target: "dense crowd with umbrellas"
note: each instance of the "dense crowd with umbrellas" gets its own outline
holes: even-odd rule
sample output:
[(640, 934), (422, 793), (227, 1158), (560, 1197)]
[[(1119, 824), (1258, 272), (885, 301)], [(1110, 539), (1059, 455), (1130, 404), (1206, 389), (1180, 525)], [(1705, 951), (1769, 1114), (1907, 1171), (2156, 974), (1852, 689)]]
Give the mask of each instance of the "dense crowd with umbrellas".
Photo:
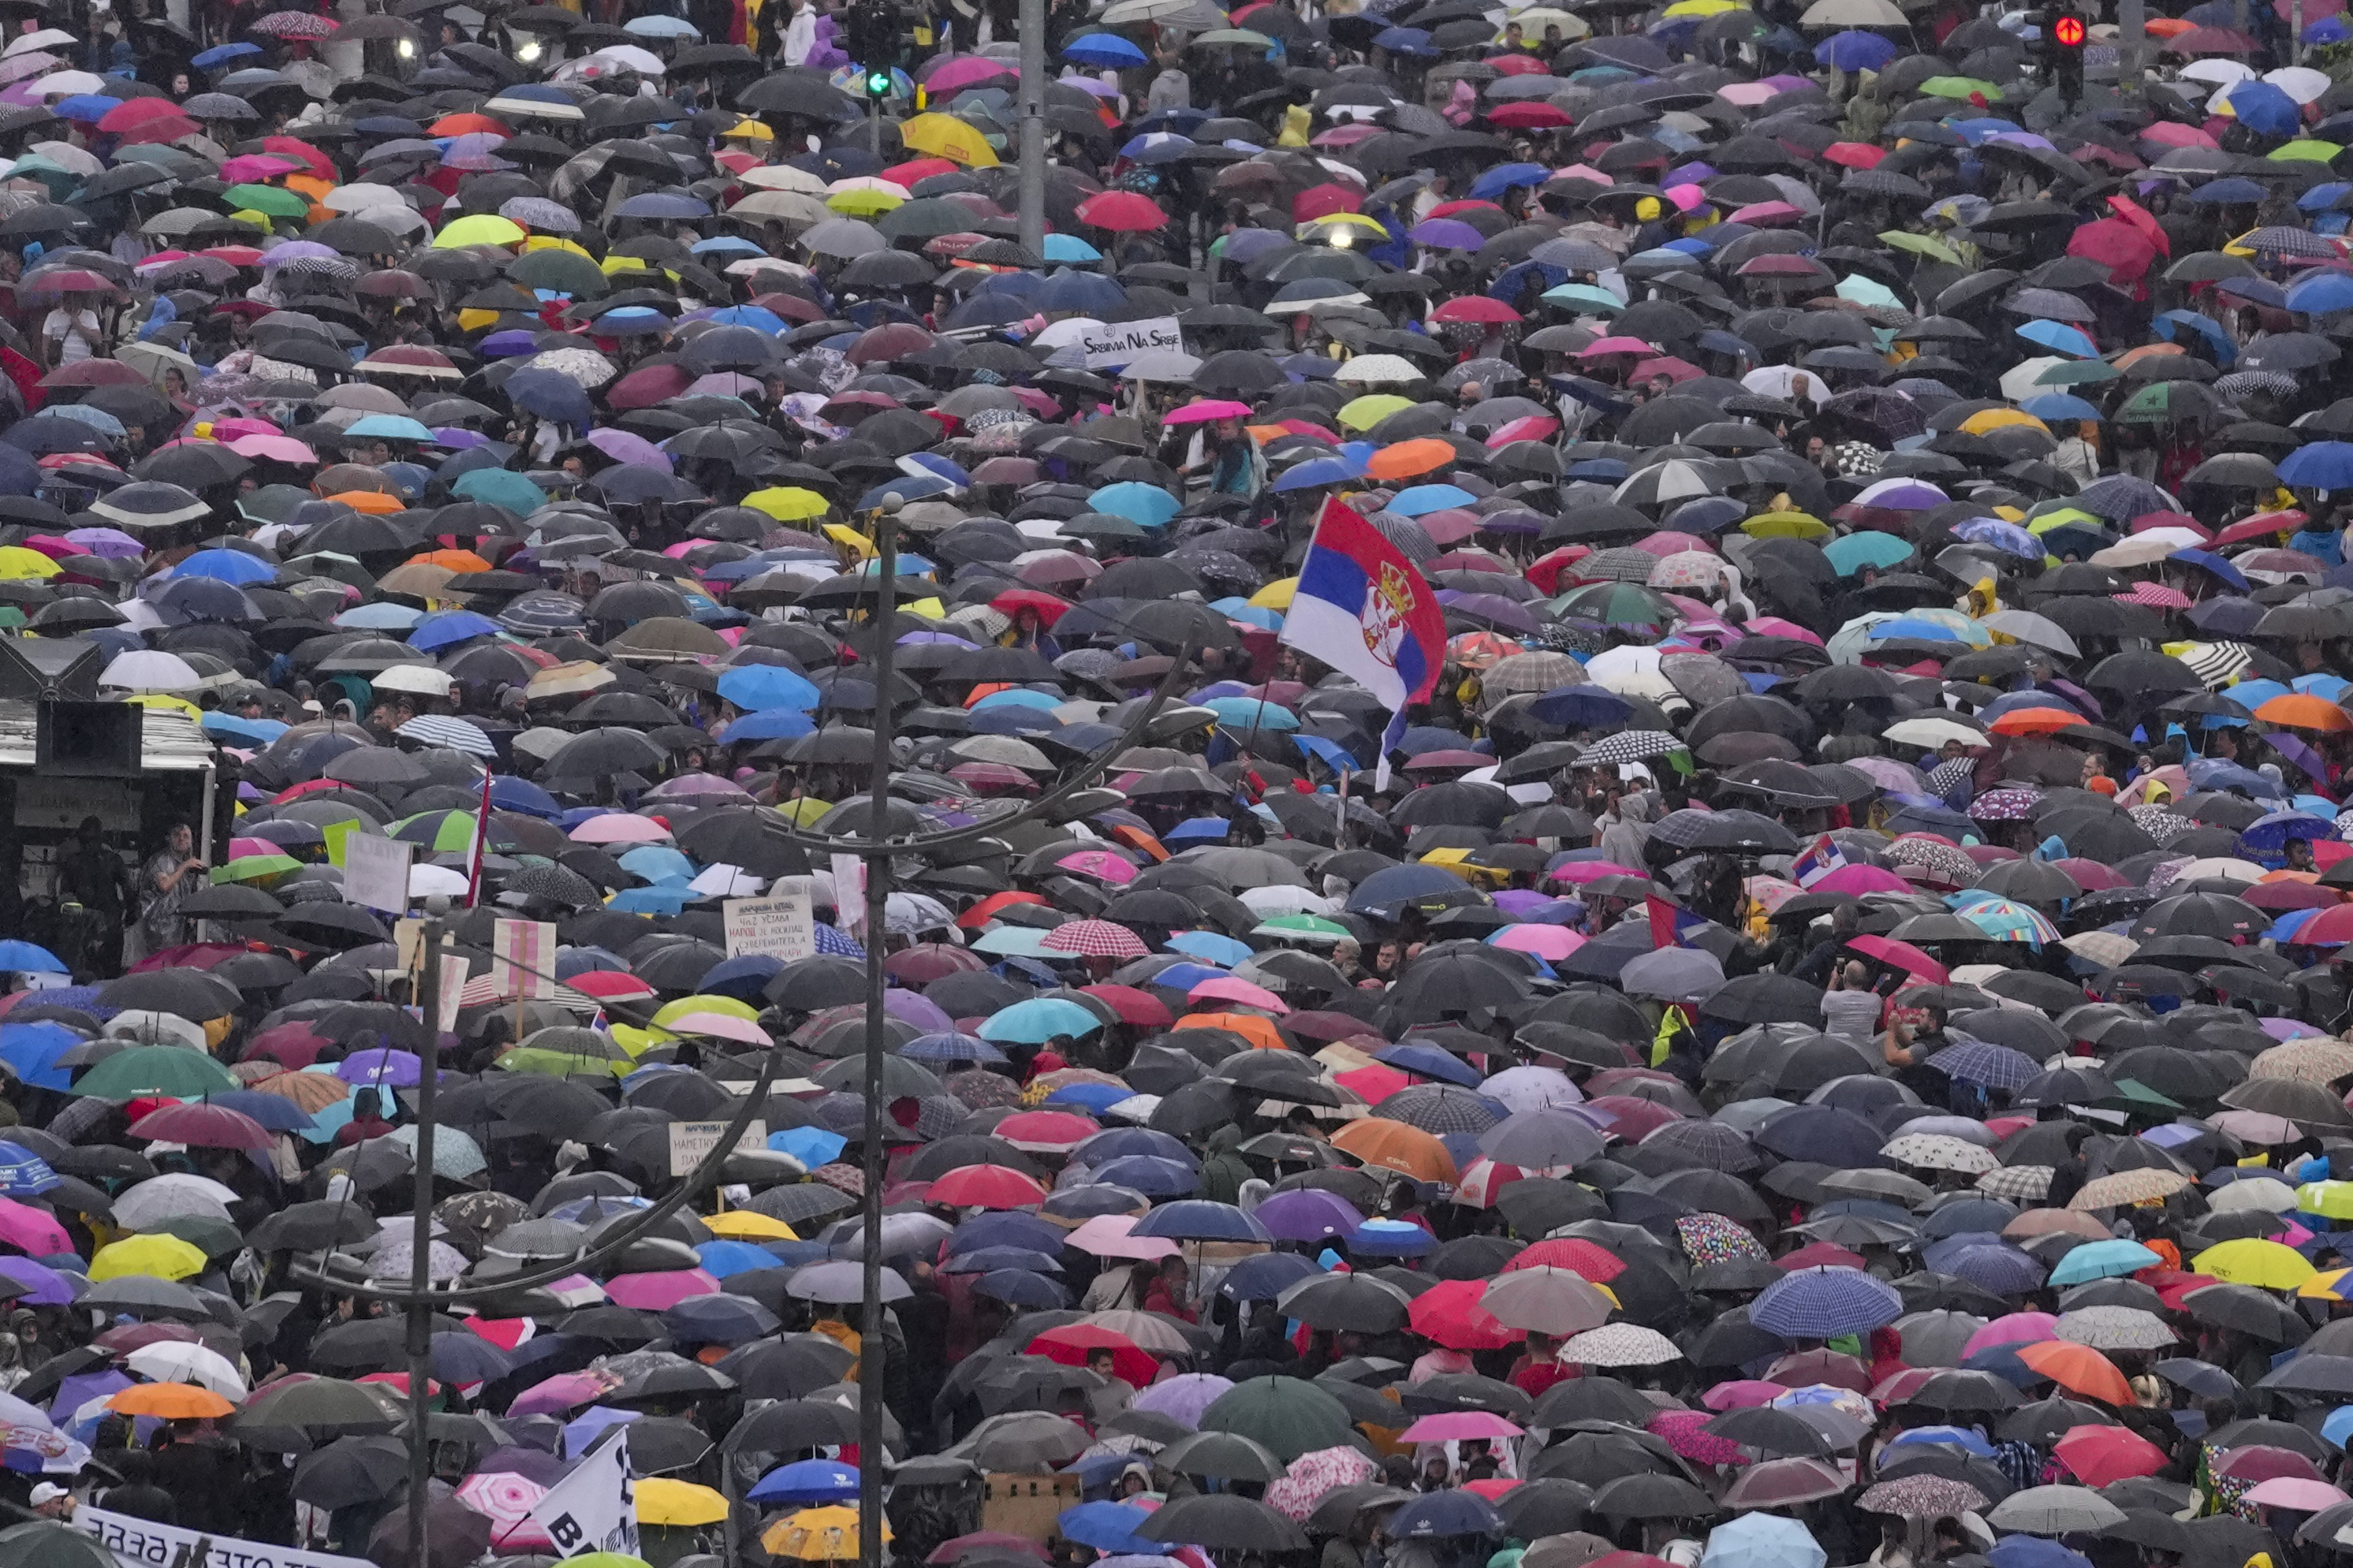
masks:
[[(122, 862), (98, 821), (0, 906), (0, 1568), (308, 1551), (397, 1568), (888, 1561), (936, 1568), (2317, 1568), (2351, 1545), (2353, 991), (2353, 586), (2342, 544), (2353, 433), (2342, 0), (2200, 5), (2054, 50), (2050, 15), (1875, 0), (1312, 6), (1151, 0), (1051, 10), (1043, 240), (1018, 221), (1021, 89), (1011, 18), (951, 5), (856, 62), (858, 20), (798, 6), (212, 9), (196, 22), (9, 3), (0, 64), (0, 622), (50, 670), (79, 667), (163, 748), (214, 758), (220, 811)], [(1300, 568), (1335, 518), (1382, 541), (1388, 610), (1435, 604), (1441, 644), (1401, 714), (1307, 625)], [(626, 1474), (638, 1535), (584, 1538), (561, 1505)], [(444, 1291), (415, 1346), (396, 1298), (418, 1278)], [(860, 1539), (860, 1475), (887, 1485), (888, 1540)], [(447, 973), (414, 973), (424, 912), (453, 942)], [(881, 828), (871, 906), (841, 847)], [(798, 910), (786, 952), (731, 907)], [(379, 840), (410, 862), (383, 899)]]

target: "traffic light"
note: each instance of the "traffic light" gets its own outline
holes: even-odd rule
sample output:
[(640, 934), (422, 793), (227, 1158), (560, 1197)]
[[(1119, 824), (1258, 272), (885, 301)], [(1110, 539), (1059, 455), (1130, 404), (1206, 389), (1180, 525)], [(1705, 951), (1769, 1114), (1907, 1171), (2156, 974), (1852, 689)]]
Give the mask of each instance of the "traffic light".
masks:
[(2053, 79), (2064, 102), (2072, 104), (2082, 99), (2084, 58), (2088, 31), (2083, 16), (2070, 12), (2054, 12), (2045, 30)]

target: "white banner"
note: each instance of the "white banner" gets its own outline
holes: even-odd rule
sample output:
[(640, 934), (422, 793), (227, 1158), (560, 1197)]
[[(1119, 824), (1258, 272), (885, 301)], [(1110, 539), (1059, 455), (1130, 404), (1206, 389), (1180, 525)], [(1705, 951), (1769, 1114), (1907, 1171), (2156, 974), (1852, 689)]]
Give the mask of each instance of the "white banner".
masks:
[[(670, 1173), (674, 1178), (691, 1174), (717, 1144), (730, 1123), (725, 1121), (675, 1122), (669, 1124)], [(746, 1124), (734, 1147), (739, 1152), (765, 1152), (767, 1131), (764, 1120), (754, 1118)]]
[(834, 854), (829, 858), (835, 889), (837, 929), (862, 941), (866, 913), (866, 868), (864, 859), (855, 855)]
[(616, 1429), (616, 1436), (591, 1451), (533, 1508), (530, 1517), (555, 1544), (557, 1556), (567, 1558), (596, 1551), (638, 1555), (639, 1534), (625, 1426)]
[(409, 907), (409, 879), (414, 844), (355, 831), (345, 839), (343, 895), (348, 902), (395, 915), (404, 914)]
[(1081, 340), (1088, 369), (1126, 365), (1151, 350), (1183, 352), (1182, 335), (1176, 316), (1170, 315), (1127, 322), (1105, 324), (1088, 331)]
[(557, 942), (555, 925), (522, 920), (501, 919), (494, 921), (491, 976), (498, 997), (539, 1000), (552, 998), (555, 994), (554, 961)]
[(84, 1505), (77, 1509), (70, 1521), (74, 1528), (92, 1536), (125, 1565), (151, 1564), (157, 1568), (170, 1568), (174, 1563), (205, 1561), (214, 1568), (374, 1568), (367, 1560), (310, 1550), (267, 1544), (240, 1539), (206, 1536), (195, 1531)]

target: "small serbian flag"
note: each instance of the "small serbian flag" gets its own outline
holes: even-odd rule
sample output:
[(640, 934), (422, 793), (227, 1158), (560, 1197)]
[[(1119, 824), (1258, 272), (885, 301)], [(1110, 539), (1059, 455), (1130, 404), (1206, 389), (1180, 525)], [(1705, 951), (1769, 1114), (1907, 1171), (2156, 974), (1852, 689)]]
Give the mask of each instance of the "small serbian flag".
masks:
[(1646, 897), (1646, 907), (1654, 948), (1689, 947), (1691, 935), (1708, 922), (1702, 917), (1655, 895)]
[(1403, 735), (1405, 709), (1428, 698), (1443, 666), (1446, 637), (1442, 612), (1432, 589), (1403, 552), (1359, 513), (1334, 500), (1326, 500), (1317, 522), (1279, 639), (1359, 682), (1391, 712), (1376, 769), (1376, 788), (1387, 787), (1389, 752)]
[(1824, 878), (1847, 866), (1848, 862), (1836, 842), (1826, 834), (1820, 837), (1792, 860), (1791, 878), (1802, 888), (1810, 888)]

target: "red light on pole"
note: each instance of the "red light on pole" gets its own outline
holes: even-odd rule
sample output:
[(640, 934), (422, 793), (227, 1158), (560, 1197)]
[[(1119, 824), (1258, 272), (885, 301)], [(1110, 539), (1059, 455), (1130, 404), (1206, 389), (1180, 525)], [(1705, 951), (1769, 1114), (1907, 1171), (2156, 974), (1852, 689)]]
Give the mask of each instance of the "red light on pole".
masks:
[(2087, 34), (2084, 21), (2076, 16), (2061, 16), (2052, 24), (2052, 36), (2055, 42), (2063, 47), (2073, 49), (2083, 47)]

